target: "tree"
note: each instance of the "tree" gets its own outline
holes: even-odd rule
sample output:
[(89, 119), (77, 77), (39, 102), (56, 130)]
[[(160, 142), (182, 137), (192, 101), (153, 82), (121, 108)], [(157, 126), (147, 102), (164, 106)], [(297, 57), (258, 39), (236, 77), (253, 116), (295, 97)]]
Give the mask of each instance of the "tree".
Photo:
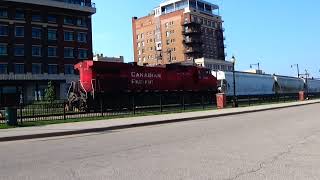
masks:
[(47, 89), (45, 89), (45, 100), (50, 102), (52, 103), (55, 99), (56, 101), (55, 89), (51, 81), (50, 82), (49, 80)]

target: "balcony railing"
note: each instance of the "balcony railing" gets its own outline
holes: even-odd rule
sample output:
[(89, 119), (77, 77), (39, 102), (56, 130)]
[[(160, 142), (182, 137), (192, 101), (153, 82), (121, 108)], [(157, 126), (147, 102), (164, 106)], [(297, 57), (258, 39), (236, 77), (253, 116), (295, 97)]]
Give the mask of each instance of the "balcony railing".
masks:
[(196, 38), (192, 37), (194, 38), (185, 38), (183, 42), (186, 44), (202, 44), (202, 40), (200, 38)]
[(194, 34), (201, 34), (201, 30), (197, 29), (186, 29), (188, 30), (184, 30), (182, 31), (183, 35)]
[(183, 52), (186, 54), (201, 54), (202, 53), (202, 49), (198, 48), (188, 48)]

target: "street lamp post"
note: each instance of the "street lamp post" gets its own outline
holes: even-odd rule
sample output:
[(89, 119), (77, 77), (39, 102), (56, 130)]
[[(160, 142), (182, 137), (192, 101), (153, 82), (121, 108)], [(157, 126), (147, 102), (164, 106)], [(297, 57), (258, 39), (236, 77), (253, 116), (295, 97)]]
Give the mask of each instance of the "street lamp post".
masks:
[(250, 64), (250, 68), (254, 67), (252, 66), (257, 66), (259, 71), (260, 69), (260, 63), (259, 62), (256, 64)]
[(308, 70), (305, 70), (306, 82), (306, 96), (308, 100), (309, 89), (308, 86), (308, 79), (309, 75)]
[(235, 66), (236, 60), (234, 56), (233, 55), (231, 61), (233, 65), (233, 107), (238, 107), (238, 103), (236, 95), (236, 85), (235, 70)]
[(301, 74), (300, 75), (299, 64), (294, 64), (292, 65), (291, 66), (292, 69), (295, 65), (296, 66), (298, 75), (298, 79), (299, 78)]

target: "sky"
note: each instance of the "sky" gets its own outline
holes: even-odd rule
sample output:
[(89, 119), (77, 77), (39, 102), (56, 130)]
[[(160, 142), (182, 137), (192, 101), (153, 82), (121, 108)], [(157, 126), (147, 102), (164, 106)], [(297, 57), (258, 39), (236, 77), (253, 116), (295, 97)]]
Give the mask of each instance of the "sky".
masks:
[[(291, 68), (291, 64), (299, 64), (301, 73), (308, 70), (312, 77), (320, 78), (320, 13), (319, 9), (320, 5), (320, 0), (306, 0), (302, 1), (294, 0), (220, 0), (206, 0), (220, 6), (219, 14), (223, 17), (225, 31), (227, 60), (231, 59), (233, 54), (236, 58), (236, 70), (246, 70), (250, 69), (250, 64), (255, 64), (259, 62), (262, 70), (269, 74), (274, 74), (296, 76), (297, 72), (295, 68)], [(133, 62), (132, 26), (131, 21), (133, 16), (141, 17), (147, 15), (151, 10), (162, 2), (162, 0), (119, 0), (115, 1), (107, 0), (93, 0), (96, 4), (97, 12), (93, 17), (93, 48), (95, 53), (102, 53), (106, 56), (124, 56), (126, 62)]]

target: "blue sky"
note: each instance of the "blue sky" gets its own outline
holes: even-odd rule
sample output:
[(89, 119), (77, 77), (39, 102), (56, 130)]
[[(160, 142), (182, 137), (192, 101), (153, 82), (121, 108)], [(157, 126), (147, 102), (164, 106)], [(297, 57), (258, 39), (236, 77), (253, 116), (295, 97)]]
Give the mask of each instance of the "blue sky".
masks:
[[(223, 18), (224, 22), (227, 49), (228, 59), (234, 54), (237, 59), (237, 70), (248, 70), (250, 64), (260, 62), (263, 70), (267, 73), (273, 73), (285, 75), (296, 75), (296, 70), (290, 67), (291, 64), (299, 63), (301, 71), (307, 68), (313, 77), (320, 77), (320, 20), (320, 0), (307, 0), (303, 1), (293, 0), (270, 0), (266, 1), (262, 0), (207, 0), (220, 5), (220, 14)], [(124, 55), (126, 62), (133, 61), (131, 18), (134, 16), (140, 17), (147, 14), (162, 1), (160, 0), (120, 0), (116, 1), (104, 0), (95, 0), (97, 11), (93, 18), (93, 39), (94, 51), (110, 56), (115, 56)]]

